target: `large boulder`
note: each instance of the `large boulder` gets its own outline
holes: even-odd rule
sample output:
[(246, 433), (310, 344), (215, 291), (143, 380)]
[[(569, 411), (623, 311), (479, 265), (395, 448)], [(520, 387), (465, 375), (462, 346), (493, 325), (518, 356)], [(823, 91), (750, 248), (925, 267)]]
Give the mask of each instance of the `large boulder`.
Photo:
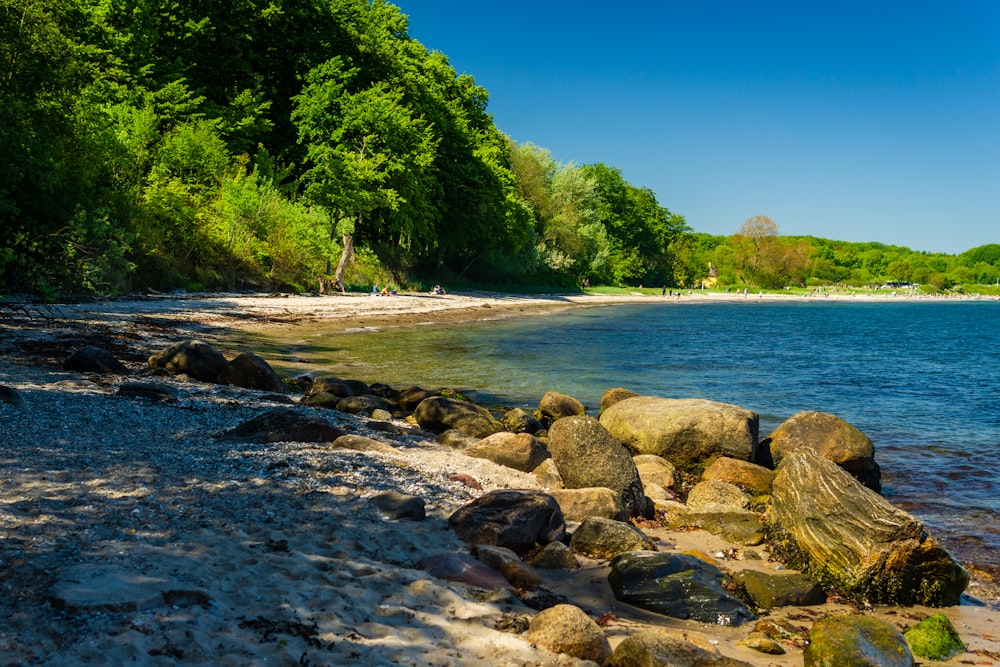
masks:
[(562, 418), (572, 416), (581, 416), (585, 414), (585, 406), (577, 399), (571, 396), (557, 392), (549, 391), (540, 400), (538, 410), (538, 417), (542, 424), (547, 426)]
[(637, 469), (628, 451), (594, 418), (585, 416), (563, 417), (553, 423), (549, 433), (549, 450), (562, 478), (566, 489), (604, 487), (619, 493), (630, 517), (647, 515), (648, 506)]
[(650, 551), (632, 551), (619, 554), (612, 559), (608, 580), (616, 599), (650, 611), (681, 619), (691, 619), (706, 623), (736, 626), (755, 618), (754, 614), (741, 602), (729, 594), (724, 587), (725, 575), (717, 568), (694, 556)]
[(284, 394), (290, 393), (283, 380), (264, 359), (252, 353), (245, 352), (240, 354), (229, 362), (226, 377), (228, 383), (234, 386)]
[(148, 358), (147, 365), (152, 370), (164, 370), (175, 375), (184, 374), (194, 379), (210, 383), (223, 384), (227, 382), (228, 361), (221, 353), (209, 344), (199, 340), (186, 340), (177, 343), (159, 352), (155, 353)]
[(552, 497), (540, 491), (503, 489), (489, 492), (459, 509), (449, 517), (448, 523), (460, 539), (470, 545), (483, 544), (506, 547), (522, 556), (538, 544), (561, 541), (565, 535), (565, 521), (558, 505)]
[(832, 665), (847, 667), (913, 667), (915, 661), (902, 633), (894, 626), (882, 620), (858, 614), (842, 614), (821, 619), (814, 624), (809, 633), (809, 641), (803, 653), (803, 667), (827, 667)]
[(539, 613), (530, 621), (527, 636), (528, 641), (556, 653), (566, 654), (582, 660), (589, 660), (601, 665), (611, 654), (611, 647), (603, 631), (597, 623), (578, 607), (567, 604), (558, 604)]
[(881, 476), (880, 469), (874, 458), (875, 451), (872, 441), (858, 429), (836, 415), (820, 412), (801, 412), (790, 417), (769, 435), (761, 440), (758, 457), (766, 466), (769, 462), (771, 467), (777, 467), (788, 454), (802, 447), (808, 447), (824, 458), (836, 463), (853, 475), (867, 487), (877, 492), (881, 492)]
[(783, 459), (773, 485), (772, 508), (773, 518), (798, 549), (808, 556), (807, 570), (829, 589), (839, 590), (851, 597), (873, 603), (940, 606), (957, 604), (969, 581), (968, 573), (924, 528), (921, 522), (911, 515), (893, 506), (881, 496), (867, 488), (842, 468), (806, 447), (796, 450)]
[(744, 460), (755, 460), (759, 425), (759, 418), (756, 413), (737, 406), (700, 399), (671, 399), (655, 397), (638, 396), (615, 403), (601, 413), (600, 422), (617, 439), (634, 454), (654, 454), (665, 458), (682, 471), (700, 474), (708, 464), (721, 455)]
[(466, 448), (463, 452), (468, 456), (486, 459), (503, 466), (526, 472), (532, 472), (545, 460), (549, 458), (549, 452), (545, 443), (528, 433), (514, 433), (503, 431), (488, 436)]
[(438, 433), (451, 429), (458, 429), (474, 437), (482, 438), (502, 430), (502, 426), (486, 408), (467, 402), (455, 400), (442, 396), (431, 396), (422, 401), (414, 411), (413, 416), (421, 428)]
[(610, 658), (602, 664), (607, 667), (751, 667), (751, 663), (724, 656), (716, 651), (710, 651), (659, 630), (644, 630), (631, 635), (616, 646)]
[(786, 606), (805, 606), (821, 604), (827, 601), (827, 596), (817, 581), (805, 574), (791, 571), (771, 572), (748, 569), (734, 574), (734, 579), (743, 585), (751, 599), (758, 608), (767, 609)]

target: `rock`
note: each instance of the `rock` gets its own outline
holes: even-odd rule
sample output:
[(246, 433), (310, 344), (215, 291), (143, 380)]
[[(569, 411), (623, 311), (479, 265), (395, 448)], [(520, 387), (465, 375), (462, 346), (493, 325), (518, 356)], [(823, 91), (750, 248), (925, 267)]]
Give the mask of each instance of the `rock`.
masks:
[(668, 491), (680, 492), (682, 487), (682, 481), (674, 465), (660, 456), (648, 454), (632, 456), (644, 488), (650, 484), (655, 484)]
[(421, 428), (438, 433), (455, 428), (460, 430), (471, 436), (482, 438), (502, 430), (502, 425), (484, 408), (467, 402), (455, 400), (441, 396), (432, 396), (419, 403), (413, 414)]
[(355, 395), (348, 385), (344, 381), (339, 378), (331, 377), (320, 377), (314, 379), (305, 393), (309, 397), (321, 394), (326, 394), (337, 398), (338, 399)]
[(395, 452), (395, 448), (390, 445), (375, 439), (357, 434), (349, 433), (338, 437), (329, 445), (334, 449), (346, 449), (363, 452), (374, 451), (386, 453)]
[(342, 412), (359, 415), (364, 414), (369, 415), (376, 410), (390, 410), (391, 406), (386, 400), (380, 397), (368, 394), (360, 395), (360, 394), (343, 398), (337, 402), (336, 409)]
[(55, 608), (76, 613), (145, 611), (159, 607), (173, 606), (208, 605), (213, 598), (200, 589), (185, 589), (183, 584), (179, 581), (160, 576), (148, 576), (127, 568), (111, 565), (95, 565), (81, 564), (66, 568), (61, 573), (61, 579), (54, 584), (50, 591), (50, 598)]
[(417, 386), (412, 386), (400, 390), (397, 401), (401, 408), (407, 411), (412, 411), (424, 400), (431, 397), (440, 395), (440, 392), (433, 391), (424, 389)]
[(371, 395), (372, 393), (371, 387), (366, 383), (359, 380), (346, 379), (341, 381), (350, 389), (354, 396), (358, 396)]
[(325, 391), (308, 394), (300, 400), (300, 404), (304, 406), (327, 409), (336, 409), (338, 404), (343, 398)]
[(655, 547), (651, 539), (643, 532), (627, 523), (602, 517), (589, 517), (573, 533), (569, 546), (571, 550), (595, 559), (609, 559), (621, 553), (632, 551), (655, 551)]
[(737, 406), (699, 399), (671, 399), (639, 396), (620, 401), (601, 413), (600, 422), (607, 430), (634, 454), (654, 454), (665, 458), (682, 471), (698, 474), (715, 458), (723, 456), (745, 460), (755, 460), (759, 423), (758, 414)]
[(805, 574), (794, 572), (765, 572), (748, 569), (734, 575), (734, 579), (743, 585), (751, 599), (758, 608), (767, 609), (786, 606), (807, 606), (825, 603), (828, 597), (817, 581)]
[(638, 396), (639, 395), (625, 388), (613, 388), (605, 391), (602, 396), (600, 403), (600, 410), (602, 412), (613, 405), (626, 399)]
[(468, 435), (464, 431), (457, 429), (449, 429), (439, 434), (437, 438), (437, 442), (443, 445), (460, 450), (464, 450), (472, 446), (481, 440), (480, 438)]
[(482, 485), (474, 478), (469, 475), (462, 473), (453, 473), (449, 475), (449, 481), (460, 483), (467, 487), (482, 491)]
[(772, 515), (774, 520), (790, 537), (795, 547), (810, 557), (806, 570), (822, 582), (827, 589), (840, 591), (851, 598), (876, 604), (946, 606), (958, 604), (969, 581), (969, 574), (935, 539), (927, 534), (921, 522), (911, 515), (894, 507), (878, 494), (865, 487), (842, 468), (806, 447), (796, 450), (783, 459), (774, 482)]
[(558, 502), (566, 521), (581, 522), (590, 517), (600, 517), (622, 521), (628, 518), (624, 504), (619, 494), (610, 489), (601, 487), (583, 489), (552, 489), (547, 492)]
[(421, 521), (426, 518), (425, 501), (420, 497), (404, 494), (391, 490), (372, 497), (370, 501), (384, 516), (392, 520), (407, 519)]
[(505, 428), (512, 433), (526, 433), (535, 434), (543, 429), (542, 423), (532, 414), (520, 408), (513, 408), (505, 413), (502, 422)]
[(604, 663), (604, 667), (751, 667), (752, 664), (724, 656), (717, 652), (711, 652), (658, 630), (644, 630), (631, 635), (616, 646), (610, 658)]
[(8, 404), (18, 408), (25, 408), (27, 407), (25, 402), (19, 393), (14, 389), (4, 385), (0, 385), (0, 402)]
[(459, 509), (449, 517), (448, 523), (461, 540), (469, 544), (484, 544), (507, 547), (520, 555), (526, 553), (537, 545), (562, 540), (565, 534), (565, 522), (558, 505), (552, 497), (540, 491), (503, 489), (489, 492)]
[(673, 517), (668, 524), (671, 529), (678, 530), (697, 528), (719, 536), (729, 542), (744, 546), (754, 546), (762, 544), (765, 539), (764, 526), (760, 515), (750, 512), (741, 511), (737, 512), (681, 513)]
[(775, 472), (769, 469), (751, 462), (727, 457), (719, 457), (708, 466), (702, 475), (702, 481), (718, 481), (733, 484), (749, 495), (754, 496), (765, 494), (770, 494)]
[(509, 549), (502, 547), (481, 544), (473, 546), (473, 552), (476, 558), (492, 569), (500, 573), (510, 584), (516, 588), (529, 591), (537, 589), (542, 584), (542, 579), (536, 571), (529, 565), (523, 562), (516, 553)]
[(227, 382), (232, 385), (244, 388), (273, 392), (281, 394), (289, 393), (288, 388), (282, 379), (265, 360), (252, 353), (245, 352), (240, 354), (229, 362), (226, 375)]
[(809, 633), (809, 642), (803, 653), (804, 667), (827, 667), (831, 665), (847, 667), (912, 667), (915, 663), (913, 656), (901, 632), (892, 625), (875, 618), (858, 614), (846, 614), (823, 618), (815, 623)]
[(557, 490), (563, 488), (563, 481), (556, 465), (552, 458), (547, 458), (532, 472), (540, 487), (545, 490)]
[(881, 478), (880, 469), (874, 458), (874, 446), (870, 439), (855, 427), (835, 415), (819, 412), (801, 412), (787, 419), (772, 433), (761, 441), (759, 456), (764, 464), (768, 466), (768, 456), (773, 463), (769, 466), (776, 468), (787, 455), (802, 447), (808, 447), (824, 458), (837, 464), (849, 472), (867, 487), (877, 492), (881, 492)]
[(540, 400), (538, 410), (539, 420), (545, 426), (550, 427), (552, 423), (564, 417), (575, 416), (581, 416), (585, 414), (585, 407), (580, 401), (568, 395), (557, 392), (547, 392)]
[(938, 661), (945, 661), (966, 651), (966, 647), (949, 619), (942, 614), (935, 614), (927, 618), (905, 631), (903, 635), (913, 654), (918, 657)]
[(420, 561), (418, 565), (432, 576), (439, 579), (463, 583), (487, 590), (509, 589), (510, 585), (502, 575), (484, 564), (470, 555), (451, 552), (442, 552), (427, 556)]
[(397, 402), (400, 395), (400, 392), (394, 389), (389, 385), (382, 383), (372, 383), (369, 387), (369, 393), (392, 402)]
[(177, 343), (159, 352), (155, 353), (148, 358), (147, 365), (152, 370), (164, 370), (175, 375), (184, 374), (194, 379), (211, 383), (222, 384), (226, 383), (228, 363), (224, 356), (209, 344), (199, 340), (185, 340)]
[(749, 498), (735, 485), (725, 482), (711, 480), (697, 483), (690, 491), (686, 502), (689, 512), (696, 513), (730, 512), (742, 510), (746, 510), (749, 504)]
[(96, 373), (124, 375), (128, 374), (128, 369), (107, 350), (94, 346), (86, 346), (75, 352), (65, 360), (63, 366), (64, 370), (76, 372), (91, 372)]
[(592, 661), (600, 665), (612, 654), (611, 648), (602, 628), (580, 608), (570, 604), (559, 604), (540, 612), (530, 621), (527, 636), (528, 641), (556, 653), (566, 654), (575, 658)]
[(676, 618), (696, 620), (705, 623), (737, 626), (756, 617), (742, 602), (730, 595), (723, 586), (725, 577), (719, 569), (695, 556), (647, 551), (632, 551), (619, 554), (612, 559), (608, 580), (616, 599), (638, 607)]
[(172, 387), (163, 384), (152, 382), (133, 381), (120, 383), (115, 392), (115, 395), (127, 398), (140, 398), (155, 401), (171, 402), (177, 400), (177, 391)]
[(380, 408), (374, 408), (371, 413), (371, 421), (368, 422), (367, 427), (376, 430), (389, 433), (399, 433), (398, 427), (390, 421), (394, 415), (388, 410)]
[(500, 465), (525, 472), (531, 472), (550, 456), (547, 446), (542, 441), (530, 434), (524, 433), (499, 432), (488, 436), (465, 449), (464, 453), (468, 456), (490, 460)]
[(332, 442), (344, 434), (340, 429), (320, 419), (302, 413), (292, 408), (275, 408), (240, 424), (223, 435), (221, 439), (248, 442), (268, 443), (275, 442)]
[(592, 417), (582, 416), (560, 418), (549, 430), (549, 450), (563, 480), (563, 486), (567, 489), (601, 487), (608, 488), (620, 494), (629, 517), (645, 516), (649, 510), (637, 469), (628, 451)]
[(745, 638), (735, 643), (741, 646), (745, 646), (761, 653), (772, 655), (782, 655), (786, 653), (785, 649), (775, 640), (763, 633), (759, 632), (752, 632)]
[(528, 561), (533, 567), (540, 569), (575, 569), (579, 568), (579, 562), (568, 546), (560, 542), (551, 542), (535, 553)]

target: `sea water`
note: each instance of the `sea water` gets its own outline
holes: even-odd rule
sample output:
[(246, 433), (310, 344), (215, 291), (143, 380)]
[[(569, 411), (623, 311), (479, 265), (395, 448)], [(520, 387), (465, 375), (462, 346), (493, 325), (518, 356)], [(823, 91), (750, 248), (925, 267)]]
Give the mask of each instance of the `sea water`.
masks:
[(675, 398), (701, 398), (739, 405), (760, 414), (762, 438), (796, 412), (816, 410), (836, 414), (872, 438), (883, 477), (883, 496), (914, 515), (961, 561), (991, 570), (1000, 568), (1000, 344), (1000, 303), (991, 301), (842, 303), (824, 301), (785, 303), (761, 302), (752, 297), (745, 302), (712, 304), (675, 302), (578, 308), (558, 314), (494, 322), (389, 329), (344, 335), (304, 329), (270, 340), (276, 367), (308, 358), (310, 370), (397, 386), (450, 387), (468, 393), (475, 401), (531, 408), (550, 389), (579, 397), (595, 416), (603, 391), (622, 386), (639, 394)]

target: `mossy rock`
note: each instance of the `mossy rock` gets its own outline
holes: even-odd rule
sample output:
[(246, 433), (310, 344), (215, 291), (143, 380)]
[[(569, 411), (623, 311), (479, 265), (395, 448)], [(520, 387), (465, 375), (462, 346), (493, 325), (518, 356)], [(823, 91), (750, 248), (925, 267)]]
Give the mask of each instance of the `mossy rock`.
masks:
[(856, 614), (845, 614), (823, 618), (815, 623), (809, 634), (809, 642), (803, 654), (803, 667), (911, 667), (915, 664), (913, 656), (901, 632), (894, 626), (875, 618)]
[(929, 617), (904, 632), (904, 636), (912, 651), (915, 655), (925, 659), (942, 661), (947, 660), (966, 651), (966, 647), (948, 618), (942, 614), (937, 614)]

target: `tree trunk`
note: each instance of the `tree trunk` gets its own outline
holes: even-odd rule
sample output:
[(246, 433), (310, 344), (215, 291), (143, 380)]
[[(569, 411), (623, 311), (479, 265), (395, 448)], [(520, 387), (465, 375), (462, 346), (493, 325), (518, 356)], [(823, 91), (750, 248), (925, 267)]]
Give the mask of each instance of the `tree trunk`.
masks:
[(342, 293), (347, 291), (344, 284), (344, 276), (347, 264), (353, 260), (353, 236), (346, 233), (343, 237), (343, 249), (342, 254), (334, 275), (335, 284), (339, 286)]

